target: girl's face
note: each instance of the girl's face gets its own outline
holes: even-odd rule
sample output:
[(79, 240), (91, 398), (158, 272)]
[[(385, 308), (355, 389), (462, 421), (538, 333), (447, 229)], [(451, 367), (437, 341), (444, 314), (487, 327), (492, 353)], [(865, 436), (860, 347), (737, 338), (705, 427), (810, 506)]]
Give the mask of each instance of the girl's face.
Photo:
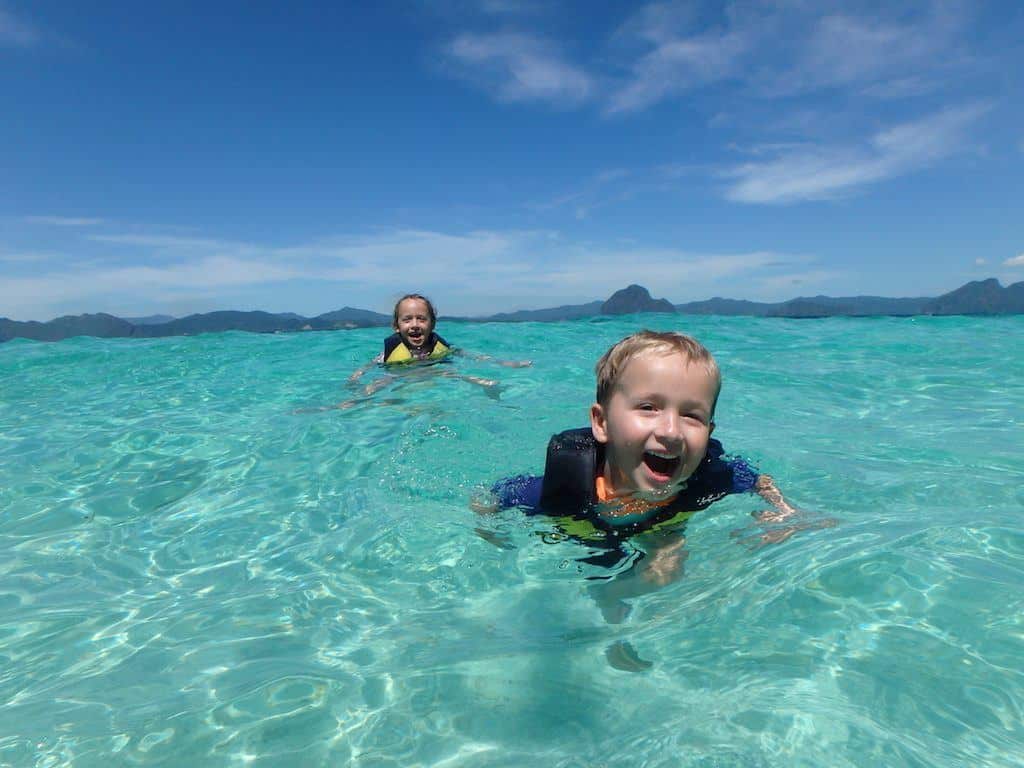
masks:
[(418, 349), (424, 345), (433, 330), (429, 309), (426, 303), (419, 299), (405, 299), (398, 305), (397, 320), (393, 329), (400, 334), (404, 343), (411, 349)]

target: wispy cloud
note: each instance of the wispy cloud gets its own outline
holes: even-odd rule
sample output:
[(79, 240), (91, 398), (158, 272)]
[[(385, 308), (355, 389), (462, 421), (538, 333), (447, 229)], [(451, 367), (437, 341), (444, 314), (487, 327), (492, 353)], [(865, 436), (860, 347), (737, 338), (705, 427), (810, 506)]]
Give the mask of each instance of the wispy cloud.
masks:
[(34, 45), (39, 39), (39, 34), (35, 26), (20, 19), (0, 6), (0, 45), (5, 45), (19, 47), (28, 47)]
[[(610, 115), (633, 113), (706, 86), (719, 85), (745, 89), (749, 97), (773, 98), (840, 89), (875, 99), (906, 99), (941, 88), (947, 73), (972, 61), (961, 34), (969, 23), (969, 6), (955, 0), (927, 0), (911, 9), (881, 7), (847, 2), (769, 3), (759, 0), (735, 0), (716, 13), (702, 12), (697, 3), (674, 0), (646, 4), (610, 33), (596, 61), (609, 63), (600, 70), (589, 63), (575, 62), (539, 29), (540, 21), (533, 28), (488, 35), (462, 34), (445, 51), (461, 75), (480, 83), (497, 98), (506, 101), (540, 101), (567, 107), (596, 102)], [(512, 0), (482, 0), (476, 9), (492, 14), (521, 15), (534, 5)]]
[(32, 224), (37, 224), (60, 227), (89, 227), (103, 224), (104, 220), (99, 218), (83, 217), (38, 216), (26, 216), (25, 221)]
[(125, 294), (141, 306), (160, 303), (169, 295), (187, 288), (193, 294), (206, 294), (227, 289), (293, 279), (300, 275), (291, 268), (253, 259), (243, 260), (224, 257), (209, 257), (190, 262), (179, 262), (162, 266), (78, 267), (62, 270), (54, 269), (44, 274), (6, 278), (0, 286), (0, 301), (11, 317), (33, 317), (46, 320), (62, 307), (75, 306), (79, 312), (94, 311), (98, 301), (118, 295), (118, 301), (125, 302)]
[[(339, 237), (283, 248), (247, 244), (245, 251), (224, 252), (224, 241), (151, 236), (147, 239), (166, 248), (176, 243), (180, 248), (163, 251), (159, 263), (142, 263), (139, 255), (118, 266), (106, 258), (64, 267), (51, 260), (45, 273), (37, 270), (0, 281), (0, 305), (10, 317), (44, 319), (66, 312), (109, 311), (108, 307), (127, 307), (136, 314), (200, 303), (219, 309), (231, 304), (285, 311), (312, 311), (299, 297), (294, 304), (281, 306), (288, 296), (305, 297), (329, 284), (332, 304), (316, 311), (335, 309), (345, 303), (383, 311), (403, 287), (396, 284), (405, 275), (413, 275), (416, 289), (443, 299), (444, 311), (450, 314), (489, 314), (500, 309), (548, 306), (573, 301), (607, 297), (614, 290), (633, 282), (644, 283), (676, 302), (732, 291), (740, 275), (746, 280), (806, 262), (805, 258), (767, 252), (708, 254), (627, 244), (616, 247), (569, 241), (551, 231), (473, 231), (459, 234), (416, 230), (399, 230), (358, 237)], [(277, 306), (267, 305), (268, 295)]]
[(799, 294), (805, 294), (821, 290), (826, 286), (833, 285), (849, 275), (835, 270), (817, 269), (806, 269), (808, 270), (788, 271), (780, 274), (768, 275), (755, 275), (750, 280), (750, 288), (757, 295), (763, 297), (771, 297), (763, 300), (775, 301), (792, 299)]
[(463, 76), (477, 83), (504, 101), (519, 102), (534, 101), (547, 102), (556, 106), (574, 106), (589, 100), (595, 87), (592, 78), (581, 68), (570, 63), (560, 53), (555, 44), (540, 38), (521, 34), (506, 33), (493, 35), (461, 35), (449, 45), (447, 52), (452, 63)]
[(160, 250), (183, 251), (209, 250), (228, 251), (251, 251), (254, 247), (246, 243), (214, 239), (176, 236), (170, 235), (133, 234), (107, 234), (103, 235), (87, 235), (84, 239), (94, 242), (133, 246)]
[(681, 249), (633, 247), (629, 248), (596, 248), (577, 246), (563, 251), (561, 263), (552, 264), (545, 279), (562, 287), (570, 286), (581, 293), (587, 290), (593, 295), (607, 295), (608, 291), (634, 282), (648, 285), (660, 294), (672, 297), (673, 301), (704, 298), (718, 290), (723, 290), (738, 276), (747, 276), (760, 270), (774, 269), (799, 259), (792, 256), (763, 251), (734, 254), (712, 254), (688, 252)]
[(1003, 262), (1004, 266), (1009, 266), (1013, 267), (1024, 266), (1024, 252), (1014, 257), (1007, 259)]
[(872, 89), (875, 98), (897, 98), (916, 95), (936, 88), (941, 80), (928, 74), (944, 70), (967, 56), (954, 55), (957, 33), (965, 24), (961, 4), (934, 0), (897, 19), (875, 9), (858, 11), (848, 3), (835, 5), (834, 13), (828, 3), (767, 3), (743, 0), (729, 4), (717, 25), (701, 28), (692, 3), (669, 2), (652, 4), (640, 10), (619, 29), (615, 40), (643, 53), (628, 66), (630, 74), (611, 95), (605, 110), (610, 113), (637, 111), (698, 87), (727, 82), (747, 88), (750, 93), (763, 97), (791, 96), (836, 88)]
[(47, 261), (55, 257), (51, 254), (36, 252), (29, 252), (7, 253), (0, 252), (0, 262), (11, 264), (34, 264)]
[(671, 96), (701, 86), (720, 81), (737, 73), (743, 55), (753, 42), (745, 31), (734, 29), (693, 30), (695, 19), (693, 5), (677, 2), (652, 4), (642, 9), (626, 22), (614, 37), (629, 48), (646, 51), (629, 66), (630, 72), (624, 83), (613, 89), (605, 106), (606, 113), (612, 114), (642, 110)]
[(921, 169), (965, 148), (967, 128), (985, 112), (985, 106), (973, 105), (955, 109), (950, 109), (917, 121), (905, 123), (875, 134), (864, 146), (803, 146), (780, 150), (772, 160), (743, 164), (727, 170), (722, 175), (733, 180), (726, 192), (727, 199), (748, 203), (786, 203), (833, 198), (868, 184)]
[(547, 211), (572, 205), (577, 219), (585, 219), (593, 209), (601, 207), (616, 199), (621, 199), (624, 193), (620, 184), (632, 176), (633, 172), (627, 169), (618, 168), (600, 171), (584, 181), (575, 188), (552, 199), (528, 206), (539, 211)]
[(878, 95), (894, 96), (899, 90), (910, 96), (925, 83), (923, 74), (947, 67), (954, 58), (953, 42), (964, 21), (959, 5), (935, 0), (923, 4), (909, 21), (887, 19), (884, 13), (865, 13), (858, 15), (847, 10), (818, 16), (784, 11), (773, 16), (767, 28), (776, 27), (799, 33), (798, 42), (792, 49), (792, 58), (774, 62), (766, 61), (756, 68), (753, 80), (766, 95), (796, 94), (828, 88), (875, 85)]

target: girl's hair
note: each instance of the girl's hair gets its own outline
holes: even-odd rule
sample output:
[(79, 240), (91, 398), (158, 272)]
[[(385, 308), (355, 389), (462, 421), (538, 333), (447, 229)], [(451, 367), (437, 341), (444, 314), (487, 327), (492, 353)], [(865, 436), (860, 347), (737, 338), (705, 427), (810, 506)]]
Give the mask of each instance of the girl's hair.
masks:
[(418, 300), (424, 302), (427, 307), (431, 326), (436, 326), (436, 312), (434, 307), (430, 300), (419, 294), (412, 293), (402, 296), (396, 303), (393, 312), (393, 326), (398, 327), (399, 307), (403, 301), (410, 299)]
[(615, 386), (618, 382), (626, 366), (631, 360), (646, 354), (656, 354), (660, 355), (681, 354), (688, 362), (703, 366), (712, 377), (716, 385), (715, 404), (721, 388), (721, 375), (717, 363), (711, 353), (698, 341), (690, 336), (675, 332), (657, 332), (644, 330), (623, 339), (611, 347), (600, 359), (596, 365), (597, 385), (596, 399), (602, 406), (607, 406)]

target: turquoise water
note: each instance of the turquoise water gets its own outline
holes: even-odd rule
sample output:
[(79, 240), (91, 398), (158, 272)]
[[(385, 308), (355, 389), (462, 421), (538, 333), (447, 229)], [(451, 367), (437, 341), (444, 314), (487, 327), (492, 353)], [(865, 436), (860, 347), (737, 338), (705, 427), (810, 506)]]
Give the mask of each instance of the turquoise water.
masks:
[[(461, 359), (457, 371), (502, 380), (500, 400), (469, 382), (423, 374), (406, 379), (349, 410), (316, 410), (350, 396), (343, 379), (376, 353), (383, 330), (263, 336), (238, 333), (155, 340), (76, 339), (54, 344), (16, 341), (0, 345), (0, 765), (391, 766), (1012, 766), (1024, 762), (1024, 340), (1024, 319), (961, 318), (785, 320), (639, 316), (557, 324), (441, 325), (438, 331), (464, 348), (536, 363), (524, 370)], [(715, 351), (725, 374), (716, 438), (773, 474), (808, 525), (834, 518), (836, 527), (804, 529), (782, 543), (763, 546), (749, 513), (763, 507), (754, 496), (731, 497), (692, 518), (681, 579), (630, 597), (624, 621), (608, 620), (580, 544), (553, 536), (550, 522), (510, 512), (487, 523), (502, 547), (481, 536), (468, 498), (504, 474), (540, 471), (549, 434), (584, 423), (593, 389), (592, 363), (611, 342), (644, 326), (693, 332)], [(616, 663), (613, 648), (644, 664)], [(608, 587), (631, 584), (624, 569)]]

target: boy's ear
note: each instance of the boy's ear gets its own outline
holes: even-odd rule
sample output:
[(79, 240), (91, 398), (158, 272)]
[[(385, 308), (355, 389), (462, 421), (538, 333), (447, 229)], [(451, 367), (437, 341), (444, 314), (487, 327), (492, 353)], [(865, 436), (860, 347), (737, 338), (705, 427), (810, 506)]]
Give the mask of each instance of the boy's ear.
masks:
[(607, 433), (606, 414), (602, 405), (596, 402), (591, 405), (590, 414), (591, 426), (594, 437), (598, 442), (603, 444), (608, 442)]
[(714, 430), (716, 425), (714, 421), (711, 421), (709, 427), (709, 437), (713, 432)]

